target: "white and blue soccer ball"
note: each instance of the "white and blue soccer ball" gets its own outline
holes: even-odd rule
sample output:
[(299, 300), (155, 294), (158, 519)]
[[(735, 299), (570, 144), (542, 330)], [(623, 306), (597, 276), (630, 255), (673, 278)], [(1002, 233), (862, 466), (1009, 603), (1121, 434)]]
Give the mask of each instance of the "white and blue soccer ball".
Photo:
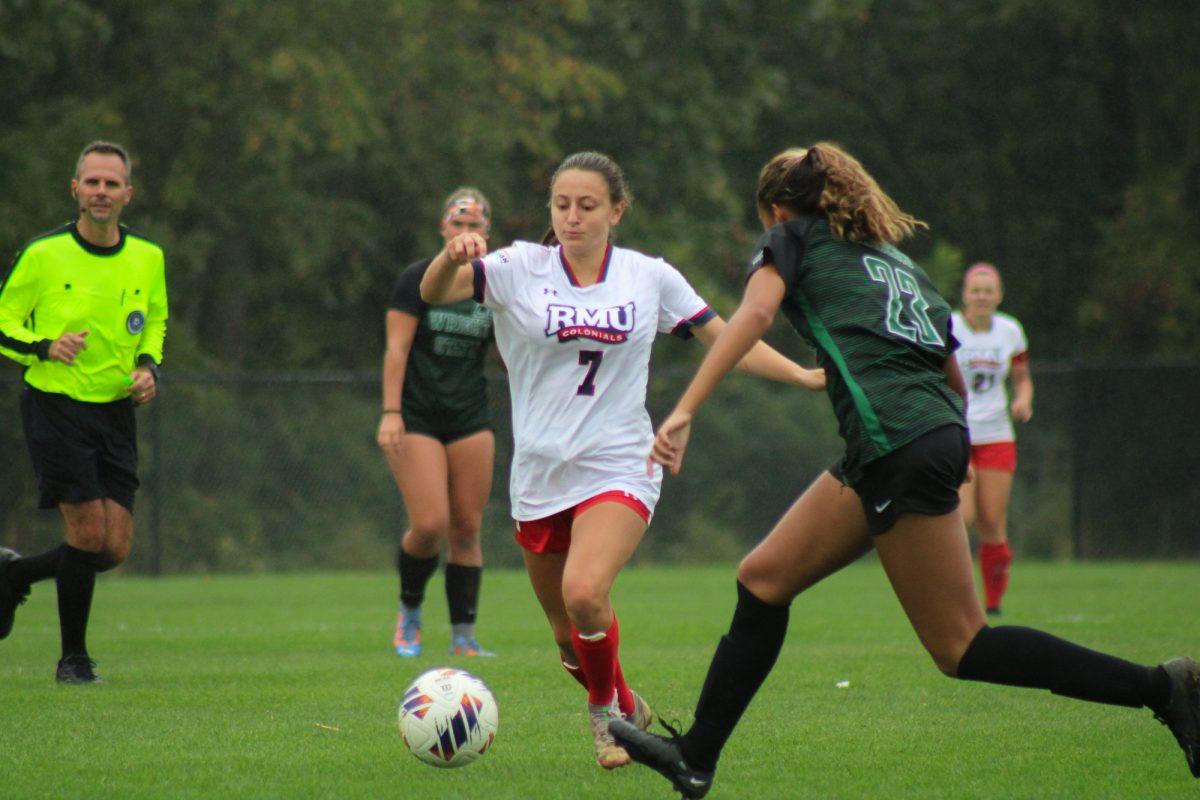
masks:
[(421, 761), (440, 768), (457, 768), (471, 763), (487, 752), (494, 741), (498, 726), (498, 706), (492, 693), (484, 682), (470, 673), (455, 668), (437, 668), (421, 674), (406, 691), (399, 705), (399, 728), (407, 748)]

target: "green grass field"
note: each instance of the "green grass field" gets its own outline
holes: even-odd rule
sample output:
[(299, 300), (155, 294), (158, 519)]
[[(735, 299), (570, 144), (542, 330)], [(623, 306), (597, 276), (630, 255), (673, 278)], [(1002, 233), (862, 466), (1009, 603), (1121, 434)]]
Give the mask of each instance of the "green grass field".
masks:
[[(496, 571), (486, 575), (480, 638), (501, 656), (485, 660), (449, 659), (441, 578), (430, 585), (424, 657), (401, 661), (390, 650), (395, 580), (387, 573), (100, 579), (89, 642), (106, 684), (94, 687), (57, 687), (52, 678), (59, 645), (52, 584), (37, 585), (0, 650), (0, 797), (181, 798), (670, 798), (665, 780), (637, 766), (607, 774), (592, 763), (582, 692), (560, 669), (544, 622), (522, 573)], [(1181, 797), (1198, 789), (1174, 740), (1147, 712), (1076, 702), (1033, 691), (954, 682), (939, 675), (913, 636), (877, 565), (869, 561), (842, 572), (795, 603), (785, 653), (726, 750), (711, 798), (1034, 798)], [(1147, 663), (1200, 650), (1193, 603), (1200, 564), (1018, 564), (1003, 622), (1040, 627), (1084, 644)], [(632, 568), (621, 577), (616, 593), (626, 674), (662, 715), (687, 722), (711, 653), (733, 609), (733, 568)], [(501, 707), (496, 746), (483, 760), (462, 770), (435, 770), (406, 753), (395, 725), (397, 700), (415, 674), (442, 663), (466, 667), (490, 683)]]

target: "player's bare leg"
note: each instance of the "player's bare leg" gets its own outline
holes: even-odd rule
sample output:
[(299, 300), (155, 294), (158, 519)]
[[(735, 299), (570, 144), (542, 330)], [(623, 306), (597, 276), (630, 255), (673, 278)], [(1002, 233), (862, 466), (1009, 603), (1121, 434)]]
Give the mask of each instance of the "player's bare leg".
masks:
[(607, 723), (614, 717), (612, 703), (615, 694), (622, 712), (633, 714), (638, 704), (625, 682), (619, 666), (619, 634), (617, 622), (610, 603), (610, 592), (617, 575), (632, 556), (645, 533), (646, 523), (638, 513), (618, 502), (602, 502), (584, 511), (575, 518), (572, 528), (572, 542), (563, 572), (562, 593), (567, 613), (574, 628), (573, 644), (588, 681), (589, 695), (588, 699), (589, 721), (598, 763), (608, 770), (628, 764), (628, 754), (613, 741)]
[(859, 496), (827, 472), (817, 478), (776, 524), (770, 533), (744, 558), (738, 572), (738, 604), (728, 633), (723, 637), (715, 653), (698, 701), (693, 726), (682, 736), (670, 729), (670, 738), (639, 731), (615, 721), (609, 725), (617, 740), (625, 745), (631, 757), (663, 774), (684, 797), (702, 798), (710, 788), (721, 750), (776, 660), (786, 633), (789, 603), (798, 594), (860, 557), (873, 546)]
[(421, 609), (428, 580), (435, 570), (442, 541), (447, 537), (450, 524), (449, 470), (445, 448), (439, 440), (422, 434), (406, 433), (399, 452), (384, 451), (394, 478), (401, 492), (409, 518), (410, 528), (403, 534), (398, 554), (398, 569), (400, 573), (400, 604), (393, 644), (396, 653), (402, 657), (417, 657), (422, 649)]
[(975, 590), (969, 544), (960, 514), (956, 511), (936, 517), (903, 513), (890, 530), (876, 538), (875, 544), (882, 564), (902, 606), (919, 638), (941, 671), (952, 676), (962, 655), (986, 621)]

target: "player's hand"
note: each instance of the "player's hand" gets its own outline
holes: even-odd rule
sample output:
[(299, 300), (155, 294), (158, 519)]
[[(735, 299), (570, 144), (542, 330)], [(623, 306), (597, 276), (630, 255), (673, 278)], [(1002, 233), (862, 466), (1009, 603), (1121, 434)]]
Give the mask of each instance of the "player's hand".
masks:
[(800, 373), (797, 377), (797, 384), (801, 387), (808, 390), (816, 392), (824, 391), (826, 387), (826, 372), (822, 369), (805, 369), (801, 368)]
[(388, 454), (398, 454), (402, 446), (405, 429), (402, 415), (397, 413), (386, 413), (382, 415), (377, 433), (377, 443), (381, 450)]
[(1032, 416), (1032, 406), (1029, 401), (1015, 400), (1011, 403), (1010, 412), (1013, 420), (1022, 422), (1026, 422), (1030, 420)]
[(447, 243), (445, 250), (450, 261), (457, 265), (467, 264), (476, 259), (484, 256), (488, 253), (486, 239), (478, 233), (472, 232), (466, 232), (456, 236)]
[(87, 349), (86, 337), (90, 331), (83, 330), (77, 333), (66, 332), (51, 342), (48, 353), (50, 360), (56, 361), (73, 366), (75, 357), (83, 350)]
[(683, 457), (690, 435), (692, 415), (674, 410), (660, 426), (655, 437), (647, 465), (648, 473), (652, 471), (652, 464), (656, 463), (669, 469), (671, 475), (678, 475), (682, 468)]
[(125, 390), (132, 398), (135, 404), (141, 405), (150, 402), (156, 395), (156, 382), (152, 372), (147, 368), (142, 367), (135, 370), (129, 374), (129, 384)]

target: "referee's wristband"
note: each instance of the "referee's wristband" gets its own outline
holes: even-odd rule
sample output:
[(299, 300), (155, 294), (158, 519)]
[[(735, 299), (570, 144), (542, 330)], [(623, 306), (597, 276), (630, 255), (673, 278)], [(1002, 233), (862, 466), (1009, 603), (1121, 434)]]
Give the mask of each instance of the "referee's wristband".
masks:
[(383, 409), (382, 414), (397, 414), (401, 413), (401, 409)]

